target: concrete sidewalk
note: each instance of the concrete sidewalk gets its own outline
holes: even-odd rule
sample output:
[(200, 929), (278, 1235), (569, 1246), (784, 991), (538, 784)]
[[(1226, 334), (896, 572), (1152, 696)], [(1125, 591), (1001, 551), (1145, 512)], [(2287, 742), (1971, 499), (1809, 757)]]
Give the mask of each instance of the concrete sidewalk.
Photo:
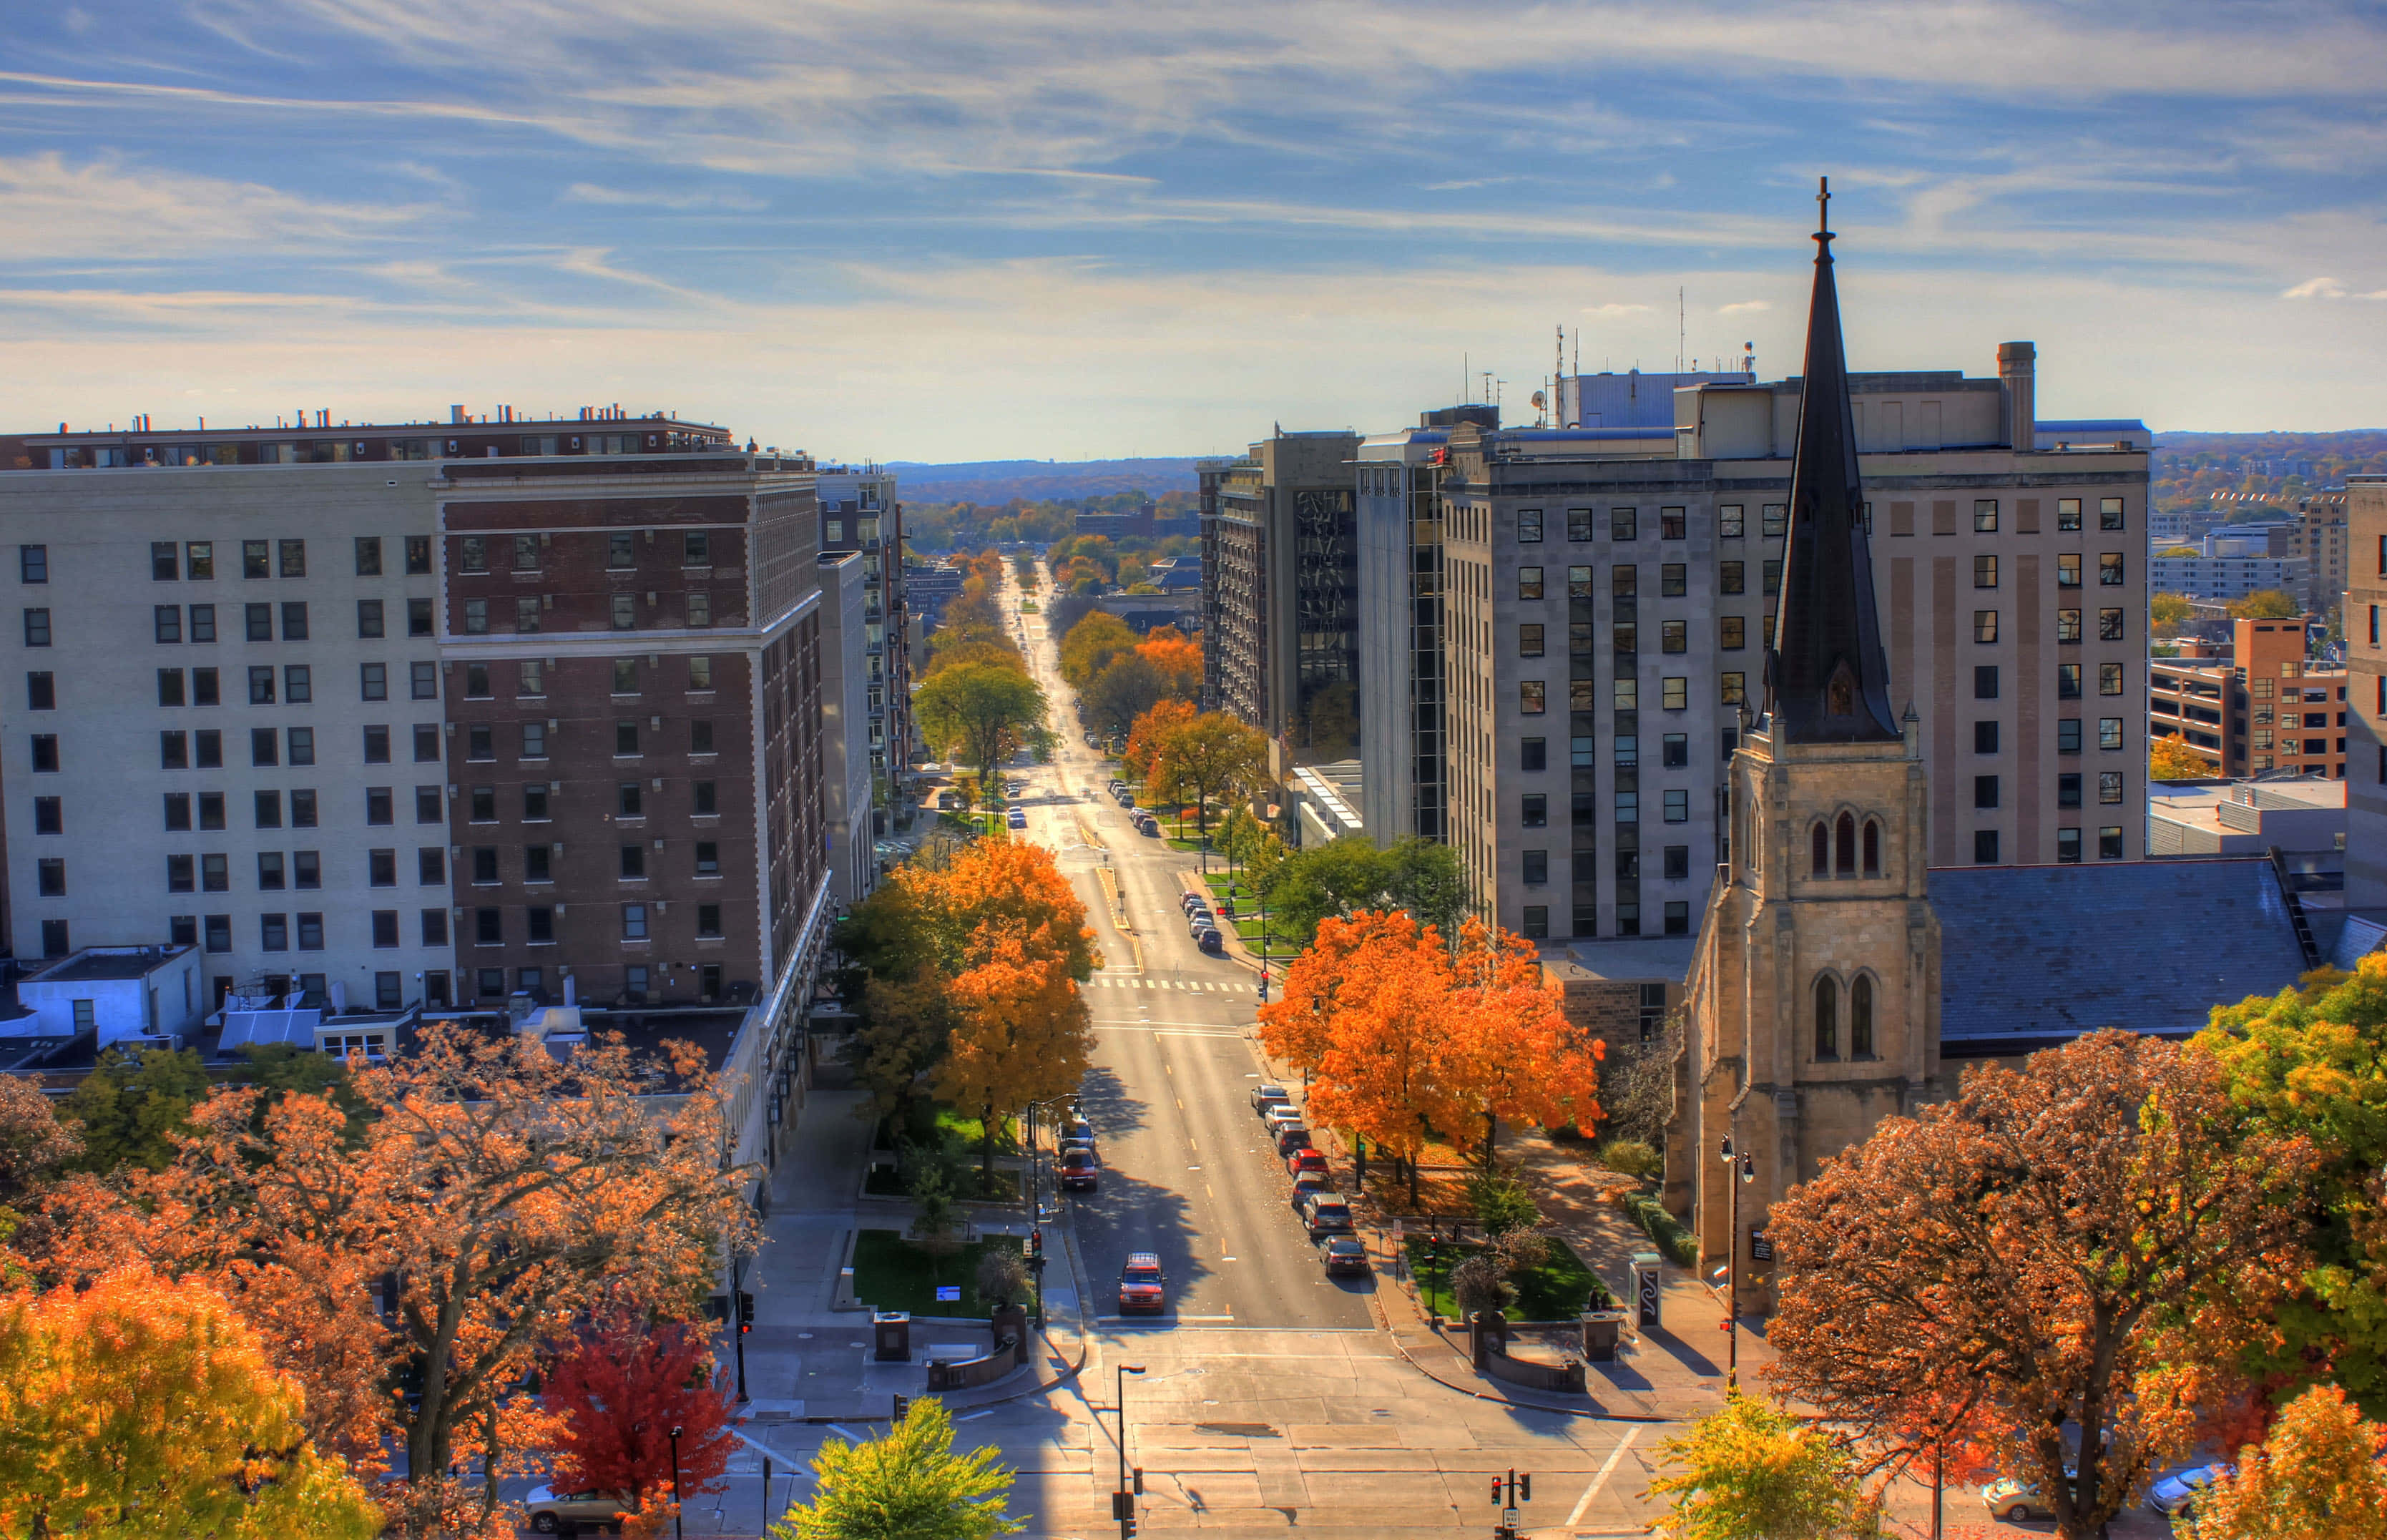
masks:
[[(840, 1280), (858, 1230), (903, 1227), (903, 1216), (880, 1204), (860, 1214), (856, 1196), (868, 1158), (870, 1122), (855, 1113), (865, 1103), (858, 1091), (816, 1091), (776, 1177), (763, 1252), (746, 1284), (755, 1297), (755, 1324), (742, 1339), (746, 1423), (885, 1420), (891, 1413), (892, 1396), (925, 1395), (928, 1359), (976, 1357), (992, 1346), (987, 1321), (920, 1318), (913, 1320), (911, 1361), (881, 1364), (875, 1359), (868, 1310), (840, 1300)], [(1076, 1373), (1086, 1355), (1081, 1283), (1074, 1246), (1056, 1226), (1045, 1230), (1045, 1330), (1035, 1339), (1031, 1361), (995, 1384), (941, 1396), (950, 1407), (979, 1406), (1041, 1392)], [(972, 1235), (1027, 1235), (1030, 1227), (1026, 1212), (974, 1210)], [(719, 1361), (734, 1368), (742, 1346), (739, 1338), (724, 1333)]]

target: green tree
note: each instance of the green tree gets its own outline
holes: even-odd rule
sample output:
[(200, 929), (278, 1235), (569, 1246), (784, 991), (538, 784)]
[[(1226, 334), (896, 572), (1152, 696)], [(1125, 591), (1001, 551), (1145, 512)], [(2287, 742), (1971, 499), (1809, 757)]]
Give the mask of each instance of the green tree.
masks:
[(1179, 796), (1190, 795), (1196, 804), (1199, 829), (1207, 834), (1207, 807), (1215, 798), (1235, 796), (1262, 783), (1268, 772), (1268, 741), (1264, 735), (1223, 712), (1205, 713), (1166, 733), (1160, 740), (1151, 780)]
[(1042, 692), (1025, 673), (1006, 665), (982, 662), (939, 672), (921, 685), (914, 698), (915, 718), (926, 737), (952, 757), (971, 764), (982, 776), (1028, 744), (1031, 730), (1040, 724), (1046, 709)]
[(1104, 611), (1093, 611), (1074, 625), (1062, 637), (1059, 653), (1059, 668), (1063, 677), (1074, 688), (1083, 691), (1112, 660), (1134, 651), (1139, 640), (1135, 633), (1118, 616)]
[(2289, 1406), (2262, 1445), (2244, 1448), (2233, 1471), (2216, 1481), (2196, 1502), (2192, 1527), (2180, 1525), (2179, 1533), (2202, 1540), (2387, 1540), (2387, 1474), (2379, 1463), (2387, 1429), (2364, 1420), (2337, 1386), (2318, 1384)]
[(1387, 875), (1386, 890), (1390, 902), (1455, 938), (1465, 902), (1464, 873), (1456, 850), (1443, 843), (1413, 835), (1401, 838), (1385, 852)]
[(79, 1125), (85, 1148), (79, 1165), (100, 1175), (128, 1164), (159, 1171), (175, 1157), (174, 1136), (188, 1131), (188, 1113), (207, 1093), (208, 1083), (202, 1056), (196, 1050), (142, 1049), (135, 1054), (113, 1047), (102, 1052), (95, 1070), (68, 1095), (62, 1111)]
[(1667, 1532), (1677, 1540), (1832, 1540), (1844, 1535), (1876, 1533), (1876, 1523), (1862, 1492), (1847, 1448), (1773, 1403), (1735, 1394), (1723, 1409), (1699, 1420), (1686, 1433), (1666, 1440), (1661, 1446), (1674, 1469), (1653, 1483), (1648, 1496), (1673, 1498)]
[(937, 1065), (951, 1041), (956, 1021), (944, 978), (924, 960), (911, 979), (869, 978), (861, 995), (861, 1024), (840, 1054), (867, 1097), (858, 1113), (865, 1117), (888, 1120), (894, 1129), (906, 1128), (913, 1106), (923, 1095), (922, 1078)]
[(2184, 596), (2175, 593), (2158, 592), (2150, 596), (2150, 619), (2157, 633), (2175, 632), (2194, 617), (2193, 604)]
[(2228, 1078), (2232, 1102), (2272, 1133), (2308, 1136), (2319, 1155), (2317, 1174), (2302, 1193), (2313, 1256), (2297, 1290), (2269, 1310), (2274, 1330), (2250, 1339), (2245, 1364), (2251, 1374), (2290, 1392), (2323, 1371), (2354, 1396), (2368, 1417), (2387, 1419), (2387, 1182), (2377, 1174), (2387, 1168), (2387, 956), (2373, 954), (2355, 975), (2325, 974), (2267, 1000), (2257, 997), (2216, 1010), (2192, 1046), (2217, 1058)]
[(1319, 922), (1329, 917), (1346, 917), (1367, 909), (1400, 908), (1453, 937), (1464, 904), (1463, 877), (1456, 852), (1435, 841), (1408, 835), (1383, 850), (1364, 836), (1347, 836), (1320, 846), (1307, 846), (1287, 855), (1265, 891), (1282, 917), (1283, 928), (1305, 947), (1314, 939)]
[(1106, 735), (1126, 733), (1139, 717), (1169, 694), (1169, 678), (1158, 664), (1139, 651), (1130, 650), (1113, 656), (1079, 693), (1079, 708), (1089, 727)]
[(937, 1398), (921, 1398), (882, 1436), (855, 1445), (835, 1437), (825, 1443), (812, 1465), (817, 1482), (812, 1502), (795, 1506), (770, 1530), (771, 1540), (984, 1540), (1022, 1530), (1026, 1522), (1006, 1513), (1006, 1499), (1017, 1472), (999, 1464), (991, 1446), (955, 1456), (952, 1418)]

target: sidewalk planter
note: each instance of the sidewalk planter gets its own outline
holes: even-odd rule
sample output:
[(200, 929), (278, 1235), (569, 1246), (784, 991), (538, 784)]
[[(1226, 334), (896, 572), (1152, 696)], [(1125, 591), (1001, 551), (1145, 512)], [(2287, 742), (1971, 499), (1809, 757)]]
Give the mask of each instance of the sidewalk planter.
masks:
[(874, 1357), (880, 1362), (908, 1362), (910, 1357), (910, 1314), (903, 1311), (881, 1311), (873, 1313), (874, 1332)]
[(977, 1358), (954, 1362), (932, 1358), (928, 1366), (927, 1389), (931, 1393), (969, 1389), (990, 1384), (1016, 1370), (1026, 1358), (1025, 1339), (1015, 1334), (1002, 1337), (989, 1354)]
[(1481, 1312), (1470, 1319), (1473, 1367), (1484, 1376), (1526, 1388), (1578, 1395), (1588, 1394), (1585, 1363), (1572, 1357), (1556, 1365), (1511, 1356), (1508, 1350), (1509, 1324), (1501, 1312)]

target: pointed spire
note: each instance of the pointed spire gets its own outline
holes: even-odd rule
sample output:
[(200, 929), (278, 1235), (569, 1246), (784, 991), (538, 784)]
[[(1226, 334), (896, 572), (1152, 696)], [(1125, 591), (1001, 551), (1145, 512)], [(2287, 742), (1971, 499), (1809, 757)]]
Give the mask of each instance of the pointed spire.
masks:
[(1888, 698), (1888, 675), (1880, 639), (1831, 251), (1827, 179), (1821, 183), (1815, 265), (1775, 642), (1768, 659), (1767, 702), (1777, 740), (1813, 742), (1897, 742), (1903, 737)]

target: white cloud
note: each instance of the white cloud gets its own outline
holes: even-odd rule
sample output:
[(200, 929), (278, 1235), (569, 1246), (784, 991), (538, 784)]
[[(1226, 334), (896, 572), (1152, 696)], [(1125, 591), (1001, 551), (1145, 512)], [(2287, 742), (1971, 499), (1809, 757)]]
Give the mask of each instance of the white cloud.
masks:
[(2312, 278), (2282, 291), (2280, 297), (2286, 299), (2343, 298), (2346, 294), (2344, 287), (2337, 279), (2323, 276)]
[(335, 247), (390, 233), (415, 221), (424, 210), (409, 205), (323, 204), (258, 183), (150, 170), (106, 158), (72, 164), (56, 151), (0, 159), (0, 227), (8, 230), (5, 249), (9, 259), (115, 262), (191, 258), (202, 254)]
[(1751, 314), (1772, 309), (1771, 302), (1762, 300), (1746, 300), (1727, 304), (1718, 309), (1718, 315)]
[(1653, 308), (1646, 304), (1613, 302), (1584, 307), (1581, 313), (1587, 315), (1611, 317), (1651, 312)]
[(722, 191), (619, 189), (584, 183), (573, 183), (562, 196), (565, 201), (600, 206), (648, 207), (681, 211), (715, 210), (752, 212), (768, 208), (768, 200), (751, 195)]

